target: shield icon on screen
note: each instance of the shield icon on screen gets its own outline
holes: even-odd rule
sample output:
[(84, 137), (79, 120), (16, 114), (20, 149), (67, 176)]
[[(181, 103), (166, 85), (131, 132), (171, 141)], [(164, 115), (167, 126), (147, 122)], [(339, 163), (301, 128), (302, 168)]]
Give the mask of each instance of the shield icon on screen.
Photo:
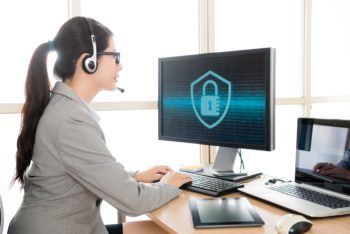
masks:
[(207, 128), (211, 129), (217, 126), (222, 122), (226, 115), (229, 109), (231, 100), (231, 82), (225, 79), (225, 78), (210, 70), (205, 73), (196, 79), (191, 83), (191, 100), (193, 109), (196, 116), (201, 123)]

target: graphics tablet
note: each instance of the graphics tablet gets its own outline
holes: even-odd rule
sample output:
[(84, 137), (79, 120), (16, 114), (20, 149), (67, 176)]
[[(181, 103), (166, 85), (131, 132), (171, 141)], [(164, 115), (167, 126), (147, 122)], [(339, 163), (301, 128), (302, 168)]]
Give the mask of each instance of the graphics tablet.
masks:
[(264, 225), (264, 222), (256, 211), (251, 205), (249, 201), (245, 198), (207, 198), (201, 199), (197, 198), (193, 198), (189, 200), (192, 217), (194, 227), (197, 228), (231, 227), (250, 226), (259, 226)]

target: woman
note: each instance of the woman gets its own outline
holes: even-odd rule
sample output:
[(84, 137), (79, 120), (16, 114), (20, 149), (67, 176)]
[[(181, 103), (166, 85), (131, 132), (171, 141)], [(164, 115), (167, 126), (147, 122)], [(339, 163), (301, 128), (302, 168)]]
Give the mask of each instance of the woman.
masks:
[[(168, 166), (160, 166), (136, 173), (126, 172), (121, 164), (116, 161), (107, 148), (102, 130), (98, 124), (98, 116), (88, 105), (101, 90), (115, 90), (119, 72), (122, 68), (111, 31), (95, 20), (82, 17), (75, 17), (66, 22), (61, 28), (52, 42), (43, 43), (34, 52), (29, 67), (25, 87), (26, 99), (23, 107), (21, 131), (17, 141), (16, 172), (14, 180), (18, 180), (24, 187), (24, 197), (20, 208), (10, 224), (8, 233), (44, 234), (69, 233), (137, 233), (149, 231), (149, 233), (162, 232), (160, 228), (151, 221), (128, 223), (121, 225), (105, 226), (101, 220), (100, 203), (105, 200), (122, 212), (129, 215), (139, 215), (152, 211), (181, 194), (180, 186), (191, 181), (190, 177), (184, 174), (174, 172)], [(54, 74), (62, 80), (57, 82), (51, 91), (46, 66), (47, 55), (50, 50), (55, 50), (58, 55), (54, 68)], [(159, 183), (147, 183), (159, 180)]]

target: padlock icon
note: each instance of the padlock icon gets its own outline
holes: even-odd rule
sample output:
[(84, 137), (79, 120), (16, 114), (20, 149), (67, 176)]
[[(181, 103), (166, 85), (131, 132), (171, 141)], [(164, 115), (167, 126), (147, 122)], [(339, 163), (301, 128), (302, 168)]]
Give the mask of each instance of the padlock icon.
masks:
[[(204, 116), (219, 116), (220, 114), (220, 98), (218, 95), (218, 87), (216, 83), (212, 80), (207, 80), (204, 84), (202, 89), (201, 104), (201, 115)], [(207, 87), (209, 84), (213, 85), (214, 89), (214, 95), (207, 95), (206, 91)]]

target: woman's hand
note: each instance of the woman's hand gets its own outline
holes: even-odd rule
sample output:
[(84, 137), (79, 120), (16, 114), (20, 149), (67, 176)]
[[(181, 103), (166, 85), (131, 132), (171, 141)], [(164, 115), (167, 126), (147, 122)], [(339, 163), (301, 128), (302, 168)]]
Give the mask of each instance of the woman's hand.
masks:
[(315, 165), (313, 170), (317, 173), (321, 175), (333, 177), (341, 178), (345, 179), (350, 180), (350, 171), (342, 167), (339, 167), (334, 165), (330, 163), (319, 163)]
[(192, 181), (192, 179), (190, 175), (173, 171), (170, 171), (159, 181), (165, 183), (170, 184), (178, 188), (182, 186), (184, 184)]
[(170, 171), (172, 171), (173, 170), (169, 167), (164, 165), (159, 165), (161, 166), (155, 166), (149, 169), (142, 171), (137, 172), (134, 176), (135, 180), (139, 182), (144, 182), (148, 183), (158, 181), (166, 174)]

